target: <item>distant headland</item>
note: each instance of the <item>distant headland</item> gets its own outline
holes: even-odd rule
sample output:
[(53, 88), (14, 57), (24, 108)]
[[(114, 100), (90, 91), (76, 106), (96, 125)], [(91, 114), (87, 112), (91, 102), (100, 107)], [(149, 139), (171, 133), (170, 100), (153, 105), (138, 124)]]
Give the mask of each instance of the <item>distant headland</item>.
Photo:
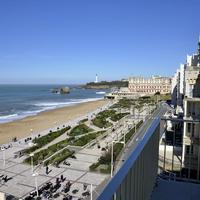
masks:
[(88, 89), (108, 89), (113, 88), (128, 87), (128, 81), (124, 80), (118, 80), (114, 81), (106, 81), (96, 82), (92, 82), (86, 83), (84, 86), (83, 84), (83, 88)]

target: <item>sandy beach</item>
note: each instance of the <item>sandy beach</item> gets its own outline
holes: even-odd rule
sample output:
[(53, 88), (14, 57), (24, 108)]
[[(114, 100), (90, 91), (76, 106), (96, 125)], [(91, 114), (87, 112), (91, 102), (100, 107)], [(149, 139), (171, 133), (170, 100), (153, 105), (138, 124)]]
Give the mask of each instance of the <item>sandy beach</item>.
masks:
[(107, 103), (109, 102), (105, 100), (98, 100), (100, 101), (95, 101), (83, 103), (78, 104), (66, 107), (56, 109), (39, 113), (38, 115), (26, 117), (26, 118), (8, 123), (0, 124), (0, 144), (4, 144), (5, 143), (10, 142), (13, 137), (17, 137), (19, 139), (28, 136), (30, 136), (30, 129), (33, 129), (34, 134), (35, 133), (40, 132), (59, 125), (66, 124), (67, 126), (67, 121), (69, 121), (75, 119), (95, 110), (100, 107), (101, 107)]

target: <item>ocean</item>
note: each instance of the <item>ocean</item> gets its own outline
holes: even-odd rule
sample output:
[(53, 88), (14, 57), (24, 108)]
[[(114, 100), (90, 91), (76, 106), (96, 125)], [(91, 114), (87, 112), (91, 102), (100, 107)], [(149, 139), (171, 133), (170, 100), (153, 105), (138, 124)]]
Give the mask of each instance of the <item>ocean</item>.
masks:
[(104, 96), (103, 92), (108, 92), (105, 90), (101, 90), (101, 91), (93, 89), (85, 89), (75, 86), (70, 85), (70, 94), (57, 94), (50, 92), (54, 88), (59, 88), (66, 85), (0, 85), (0, 123), (4, 123), (24, 118), (28, 116), (35, 115), (40, 112), (53, 109), (85, 102), (93, 101), (98, 100), (103, 98)]

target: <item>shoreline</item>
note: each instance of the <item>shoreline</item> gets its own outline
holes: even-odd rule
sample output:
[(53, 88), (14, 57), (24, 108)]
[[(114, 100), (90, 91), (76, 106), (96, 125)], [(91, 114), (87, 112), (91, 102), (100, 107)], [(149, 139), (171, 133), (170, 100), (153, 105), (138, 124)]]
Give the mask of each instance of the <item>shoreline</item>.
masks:
[[(82, 99), (78, 101), (70, 102), (63, 102), (57, 104), (59, 105), (55, 106), (49, 107), (47, 106), (46, 110), (45, 107), (38, 110), (32, 110), (24, 111), (24, 114), (20, 115), (16, 114), (18, 113), (13, 114), (9, 114), (4, 116), (0, 116), (0, 117), (0, 124), (10, 123), (11, 122), (18, 121), (31, 116), (35, 116), (39, 114), (44, 112), (53, 110), (66, 107), (77, 105), (83, 103), (91, 102), (96, 101), (102, 100), (105, 98), (89, 98), (87, 99)], [(3, 121), (1, 121), (2, 120), (3, 118)], [(28, 113), (30, 114), (27, 114)]]
[(11, 141), (13, 137), (17, 137), (18, 140), (31, 135), (31, 129), (33, 130), (32, 134), (39, 134), (39, 133), (47, 130), (52, 129), (61, 125), (67, 125), (70, 121), (86, 115), (91, 112), (92, 112), (105, 105), (108, 103), (108, 100), (101, 99), (103, 100), (99, 100), (86, 102), (74, 104), (67, 106), (50, 110), (43, 111), (35, 115), (29, 116), (22, 119), (16, 120), (11, 122), (1, 123), (0, 126), (0, 144), (4, 144), (10, 142), (12, 142)]

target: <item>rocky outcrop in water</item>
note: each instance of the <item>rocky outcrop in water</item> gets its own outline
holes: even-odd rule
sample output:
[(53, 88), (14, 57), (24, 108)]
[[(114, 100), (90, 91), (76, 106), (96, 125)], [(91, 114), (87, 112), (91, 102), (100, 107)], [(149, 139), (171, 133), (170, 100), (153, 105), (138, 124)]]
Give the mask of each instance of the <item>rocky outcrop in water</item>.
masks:
[(60, 88), (56, 88), (52, 89), (51, 93), (52, 92), (53, 93), (62, 94), (66, 94), (70, 93), (70, 88), (68, 87), (62, 87)]

